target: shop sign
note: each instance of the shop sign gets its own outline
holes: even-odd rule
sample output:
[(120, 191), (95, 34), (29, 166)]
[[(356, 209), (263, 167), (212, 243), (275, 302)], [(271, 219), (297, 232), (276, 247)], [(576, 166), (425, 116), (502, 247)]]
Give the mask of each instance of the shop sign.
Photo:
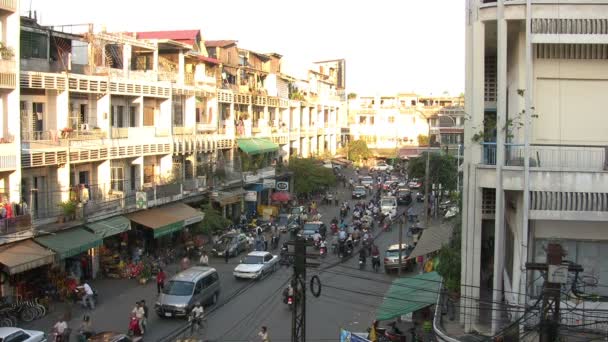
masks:
[(349, 331), (341, 329), (340, 332), (340, 342), (370, 342), (369, 340), (361, 336), (362, 335), (368, 335), (366, 334), (368, 333), (364, 334), (353, 333)]
[(204, 219), (204, 215), (205, 214), (201, 213), (200, 214), (190, 218), (189, 218), (183, 221), (185, 226), (190, 225), (195, 223), (200, 222)]
[(256, 202), (257, 200), (257, 192), (255, 191), (247, 191), (245, 194), (244, 199), (245, 201), (252, 202)]
[(259, 170), (259, 174), (260, 174), (262, 178), (268, 178), (275, 177), (276, 173), (275, 170), (276, 172), (275, 168), (271, 167), (270, 167), (268, 168), (267, 168)]
[(247, 173), (243, 173), (243, 181), (247, 184), (251, 183), (255, 183), (259, 181), (261, 177), (260, 176), (259, 174)]
[(276, 186), (276, 180), (272, 179), (263, 179), (263, 188), (266, 189), (274, 189)]
[(289, 184), (288, 182), (280, 181), (278, 182), (276, 182), (276, 189), (280, 191), (287, 191), (289, 188)]
[(147, 209), (148, 205), (147, 198), (147, 193), (142, 191), (138, 191), (137, 193), (136, 191), (136, 205), (137, 209)]

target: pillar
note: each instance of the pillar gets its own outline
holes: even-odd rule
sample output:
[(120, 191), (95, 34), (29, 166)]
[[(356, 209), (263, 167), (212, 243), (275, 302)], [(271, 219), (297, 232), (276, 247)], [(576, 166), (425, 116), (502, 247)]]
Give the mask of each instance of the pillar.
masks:
[(130, 69), (132, 50), (132, 46), (128, 44), (124, 44), (126, 45), (123, 45), (123, 58), (122, 56), (123, 62), (123, 70), (125, 77), (129, 74), (128, 73)]
[(65, 90), (57, 93), (55, 101), (56, 109), (55, 107), (56, 119), (56, 126), (57, 130), (61, 131), (62, 129), (67, 127), (71, 127), (70, 123), (68, 118), (70, 114), (69, 105), (69, 91)]
[(182, 84), (184, 83), (185, 75), (185, 59), (183, 50), (180, 50), (178, 56), (178, 83)]

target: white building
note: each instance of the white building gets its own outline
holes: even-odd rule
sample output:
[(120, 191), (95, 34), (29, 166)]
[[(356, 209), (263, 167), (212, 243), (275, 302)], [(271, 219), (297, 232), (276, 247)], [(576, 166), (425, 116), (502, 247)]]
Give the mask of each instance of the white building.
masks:
[[(510, 1), (468, 0), (466, 11), (466, 112), (463, 203), (461, 321), (467, 331), (488, 332), (492, 322), (494, 333), (499, 328), (500, 310), (476, 309), (477, 297), (502, 302), (522, 306), (530, 296), (538, 295), (542, 281), (535, 272), (524, 272), (526, 262), (545, 262), (543, 248), (549, 240), (558, 240), (569, 254), (564, 258), (584, 266), (584, 276), (601, 284), (608, 284), (608, 167), (607, 163), (608, 121), (604, 110), (608, 89), (608, 3), (601, 1)], [(569, 304), (589, 310), (607, 308), (605, 304), (577, 301)], [(608, 295), (608, 287), (586, 285), (586, 292)], [(574, 311), (562, 312), (562, 316), (574, 325)], [(589, 323), (589, 318), (578, 317), (576, 324)]]

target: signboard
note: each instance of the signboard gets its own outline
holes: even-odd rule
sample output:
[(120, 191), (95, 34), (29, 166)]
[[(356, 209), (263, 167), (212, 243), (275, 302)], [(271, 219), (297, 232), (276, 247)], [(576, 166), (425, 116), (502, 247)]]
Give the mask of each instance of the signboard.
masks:
[(547, 279), (549, 283), (553, 283), (566, 284), (568, 277), (568, 268), (567, 266), (557, 265), (548, 265), (548, 279)]
[(263, 188), (266, 189), (274, 189), (276, 186), (276, 180), (272, 179), (263, 179)]
[(278, 181), (280, 182), (276, 182), (276, 189), (280, 191), (287, 191), (289, 188), (289, 184), (288, 182)]
[(255, 191), (247, 191), (245, 194), (244, 199), (245, 201), (252, 202), (256, 202), (257, 200), (257, 192)]
[(352, 333), (352, 332), (341, 329), (340, 332), (340, 342), (371, 342), (371, 341), (361, 336), (361, 335), (365, 336), (368, 334), (364, 333)]
[(147, 193), (142, 191), (138, 191), (137, 193), (136, 191), (136, 205), (137, 209), (147, 209)]

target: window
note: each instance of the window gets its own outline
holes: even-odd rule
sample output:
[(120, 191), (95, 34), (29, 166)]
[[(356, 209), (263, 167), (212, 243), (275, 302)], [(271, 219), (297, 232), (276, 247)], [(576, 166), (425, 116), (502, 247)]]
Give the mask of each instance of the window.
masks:
[(32, 121), (33, 127), (32, 127), (34, 131), (43, 131), (44, 129), (43, 125), (44, 111), (44, 104), (35, 102), (33, 103), (32, 104), (32, 113), (33, 111)]
[(80, 104), (80, 123), (84, 123), (84, 124), (88, 123), (87, 106), (86, 104)]
[(124, 169), (121, 167), (111, 167), (111, 189), (117, 191), (124, 191)]
[(20, 48), (20, 52), (21, 58), (34, 58), (47, 59), (48, 47), (48, 38), (46, 35), (38, 33), (26, 31), (21, 31)]
[(374, 119), (375, 119), (372, 115), (370, 118), (370, 125), (373, 125), (374, 123)]
[(265, 254), (264, 261), (265, 262), (270, 262), (268, 261), (272, 260), (272, 256), (271, 254), (267, 254), (266, 256)]
[(395, 121), (395, 117), (393, 116), (389, 116), (388, 118), (388, 122), (390, 123), (394, 123)]
[(360, 116), (359, 119), (359, 123), (361, 124), (365, 124), (366, 120), (366, 117), (364, 116)]
[(143, 125), (146, 126), (154, 126), (154, 118), (155, 112), (154, 107), (145, 107), (144, 110), (144, 116)]
[(129, 127), (137, 127), (137, 106), (130, 106), (129, 109)]

